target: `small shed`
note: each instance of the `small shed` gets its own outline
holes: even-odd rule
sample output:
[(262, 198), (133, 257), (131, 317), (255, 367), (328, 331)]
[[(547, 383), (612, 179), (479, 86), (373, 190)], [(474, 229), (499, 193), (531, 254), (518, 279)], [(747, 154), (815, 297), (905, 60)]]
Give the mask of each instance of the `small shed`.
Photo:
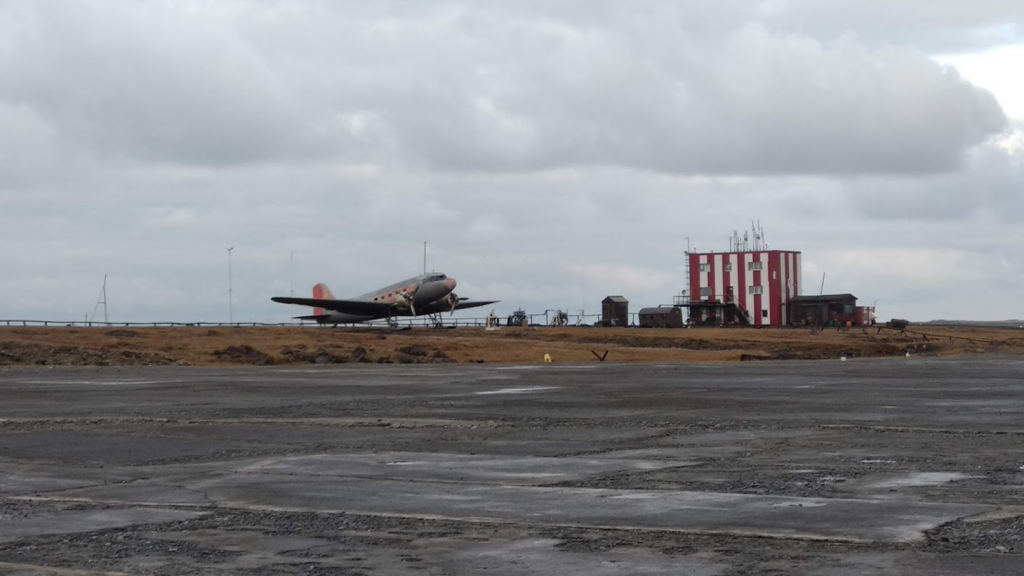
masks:
[(678, 328), (683, 326), (683, 319), (681, 309), (677, 307), (652, 307), (641, 309), (639, 313), (639, 321), (641, 327), (650, 328)]
[(844, 325), (848, 322), (853, 323), (856, 319), (855, 311), (857, 299), (853, 294), (835, 294), (833, 295), (807, 296), (798, 296), (790, 299), (788, 305), (789, 324), (793, 326), (800, 326), (809, 325), (813, 326)]
[(629, 320), (628, 300), (624, 297), (620, 295), (612, 295), (606, 297), (602, 302), (602, 326), (608, 327), (617, 326), (628, 326)]

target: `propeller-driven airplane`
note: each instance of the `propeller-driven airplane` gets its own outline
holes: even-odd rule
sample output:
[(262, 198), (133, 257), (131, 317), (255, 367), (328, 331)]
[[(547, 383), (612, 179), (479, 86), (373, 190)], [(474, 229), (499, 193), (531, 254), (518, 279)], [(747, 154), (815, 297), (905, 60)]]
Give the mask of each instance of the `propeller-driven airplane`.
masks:
[(440, 273), (426, 273), (350, 299), (335, 299), (325, 284), (314, 285), (312, 298), (288, 297), (271, 297), (274, 302), (314, 307), (313, 315), (294, 317), (301, 320), (311, 320), (321, 324), (338, 324), (359, 323), (373, 320), (386, 319), (389, 325), (396, 326), (396, 316), (416, 316), (427, 315), (434, 318), (435, 324), (439, 324), (442, 313), (488, 305), (498, 301), (472, 301), (458, 296), (453, 292), (457, 281)]

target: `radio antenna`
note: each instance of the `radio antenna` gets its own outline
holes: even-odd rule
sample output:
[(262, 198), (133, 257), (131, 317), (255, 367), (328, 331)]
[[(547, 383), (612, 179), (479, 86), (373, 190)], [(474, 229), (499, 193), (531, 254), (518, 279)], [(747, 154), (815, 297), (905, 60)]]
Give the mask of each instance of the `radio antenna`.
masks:
[(107, 276), (105, 273), (103, 281), (102, 287), (92, 314), (92, 320), (95, 320), (96, 313), (100, 305), (103, 305), (104, 315), (104, 322), (105, 324), (109, 323), (108, 315), (106, 286)]

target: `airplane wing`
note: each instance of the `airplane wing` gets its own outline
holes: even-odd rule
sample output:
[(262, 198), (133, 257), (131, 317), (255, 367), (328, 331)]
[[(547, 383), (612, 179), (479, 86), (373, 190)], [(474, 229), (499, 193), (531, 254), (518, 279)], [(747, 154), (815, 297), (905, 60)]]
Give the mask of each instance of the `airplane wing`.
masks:
[(390, 303), (382, 302), (371, 302), (355, 300), (345, 300), (289, 297), (271, 297), (272, 301), (280, 303), (301, 305), (344, 313), (369, 316), (378, 315), (386, 315), (390, 307)]
[(472, 308), (494, 304), (501, 301), (479, 301), (461, 300), (455, 308), (455, 310), (460, 310)]
[(292, 317), (293, 319), (307, 321), (320, 321), (331, 317), (331, 314), (318, 314), (313, 315), (307, 315)]

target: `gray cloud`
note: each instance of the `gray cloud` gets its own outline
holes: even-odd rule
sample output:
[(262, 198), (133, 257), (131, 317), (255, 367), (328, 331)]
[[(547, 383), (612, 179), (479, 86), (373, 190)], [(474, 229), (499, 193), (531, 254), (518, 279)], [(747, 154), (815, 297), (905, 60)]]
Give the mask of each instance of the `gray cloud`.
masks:
[(964, 169), (950, 174), (891, 178), (867, 177), (852, 179), (842, 185), (851, 203), (851, 209), (860, 216), (881, 220), (943, 220), (953, 222), (972, 218), (982, 214), (1007, 223), (1018, 222), (1024, 215), (1024, 158), (1014, 153), (995, 147), (981, 147), (972, 152)]
[[(883, 302), (883, 314), (919, 318), (956, 315), (956, 303), (979, 297), (1002, 301), (1021, 286), (1021, 151), (996, 145), (1011, 127), (993, 97), (927, 55), (994, 44), (1020, 27), (1017, 5), (918, 2), (881, 3), (867, 11), (860, 2), (719, 2), (681, 7), (673, 2), (295, 2), (141, 3), (115, 0), (59, 6), (27, 1), (4, 3), (0, 18), (0, 242), (14, 249), (0, 251), (0, 317), (78, 318), (92, 309), (103, 273), (110, 273), (111, 310), (116, 319), (226, 319), (227, 246), (235, 246), (236, 318), (279, 321), (298, 311), (270, 303), (268, 297), (291, 289), (289, 253), (295, 252), (295, 290), (304, 294), (314, 282), (328, 281), (336, 294), (356, 294), (419, 270), (421, 241), (430, 241), (430, 264), (458, 278), (462, 296), (502, 298), (500, 310), (586, 307), (594, 312), (602, 295), (624, 292), (637, 307), (667, 302), (682, 287), (685, 240), (702, 249), (725, 249), (730, 231), (761, 219), (774, 246), (804, 250), (807, 282), (827, 270), (830, 286)], [(1012, 307), (970, 313), (976, 317), (1024, 316)], [(979, 278), (969, 284), (947, 267)]]
[[(118, 319), (226, 319), (227, 246), (234, 246), (236, 318), (281, 321), (297, 311), (268, 302), (268, 295), (287, 293), (290, 287), (289, 252), (295, 252), (295, 288), (305, 294), (315, 282), (327, 281), (337, 295), (355, 294), (420, 270), (420, 242), (430, 241), (430, 265), (460, 279), (459, 294), (475, 297), (501, 297), (500, 313), (522, 306), (532, 311), (554, 308), (579, 309), (581, 299), (592, 313), (603, 294), (625, 293), (637, 307), (667, 302), (684, 287), (683, 252), (688, 242), (701, 250), (725, 250), (729, 233), (757, 217), (766, 225), (773, 247), (804, 250), (808, 287), (827, 270), (829, 288), (884, 301), (886, 314), (922, 318), (951, 315), (947, 303), (976, 296), (979, 281), (987, 291), (1019, 286), (1019, 250), (1024, 240), (1015, 223), (1002, 223), (978, 212), (952, 222), (923, 219), (875, 220), (851, 212), (842, 188), (829, 178), (728, 178), (670, 177), (613, 168), (495, 176), (412, 172), (368, 174), (317, 168), (302, 171), (237, 169), (230, 174), (205, 175), (222, 190), (211, 196), (201, 175), (171, 187), (168, 176), (157, 171), (133, 182), (129, 189), (154, 189), (150, 196), (112, 193), (66, 198), (62, 206), (20, 205), (17, 218), (0, 199), (0, 222), (7, 242), (17, 241), (18, 249), (0, 253), (0, 269), (17, 272), (0, 280), (0, 317), (21, 316), (72, 318), (91, 311), (103, 272), (111, 273), (110, 298)], [(971, 273), (967, 263), (978, 269), (977, 282), (965, 283), (945, 272)], [(973, 317), (1007, 316), (1013, 307), (971, 312)], [(579, 265), (584, 264), (585, 296), (580, 281)], [(115, 197), (121, 207), (108, 211)], [(304, 171), (306, 180), (291, 181)]]
[(278, 159), (320, 146), (311, 130), (302, 130), (301, 103), (277, 75), (262, 62), (257, 52), (223, 24), (197, 18), (172, 5), (157, 3), (81, 3), (49, 8), (33, 3), (16, 2), (1, 17), (2, 29), (10, 34), (0, 56), (0, 95), (8, 104), (30, 109), (45, 123), (44, 129), (60, 132), (63, 137), (96, 155), (191, 164), (219, 164)]
[(229, 15), (189, 14), (172, 4), (103, 3), (50, 11), (38, 3), (20, 3), (4, 28), (16, 35), (0, 66), (0, 95), (9, 103), (29, 107), (50, 127), (89, 150), (152, 161), (211, 165), (332, 158), (393, 163), (459, 171), (512, 171), (586, 165), (613, 165), (677, 173), (918, 173), (957, 169), (965, 151), (1005, 129), (1006, 118), (993, 98), (911, 48), (868, 47), (849, 35), (822, 41), (774, 32), (763, 24), (730, 21), (721, 38), (710, 39), (688, 31), (687, 9), (620, 12), (606, 7), (607, 21), (586, 20), (583, 26), (549, 16), (441, 4), (428, 8), (382, 3), (344, 11), (333, 3), (328, 18), (258, 7)]

